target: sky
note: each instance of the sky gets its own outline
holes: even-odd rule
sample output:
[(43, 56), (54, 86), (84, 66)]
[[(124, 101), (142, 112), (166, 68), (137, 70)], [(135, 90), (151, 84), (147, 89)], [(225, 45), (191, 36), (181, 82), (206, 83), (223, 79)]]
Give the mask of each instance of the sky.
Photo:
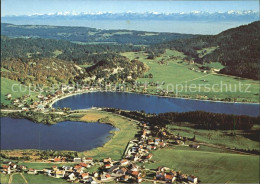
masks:
[(80, 13), (81, 12), (107, 12), (118, 13), (131, 11), (132, 12), (160, 12), (158, 13), (168, 12), (170, 13), (177, 12), (206, 11), (211, 12), (225, 12), (231, 10), (239, 11), (244, 10), (253, 10), (259, 12), (259, 0), (249, 1), (248, 0), (242, 1), (188, 1), (184, 1), (150, 0), (119, 0), (121, 1), (115, 0), (2, 0), (1, 12), (1, 16), (12, 15), (22, 15), (43, 14), (61, 12), (65, 12), (67, 11)]

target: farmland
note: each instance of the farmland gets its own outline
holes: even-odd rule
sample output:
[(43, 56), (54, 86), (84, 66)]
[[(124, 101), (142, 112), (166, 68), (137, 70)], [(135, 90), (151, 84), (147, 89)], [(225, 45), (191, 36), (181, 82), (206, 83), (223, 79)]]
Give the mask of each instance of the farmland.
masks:
[(153, 159), (156, 163), (147, 164), (146, 167), (149, 168), (155, 168), (159, 166), (165, 166), (171, 168), (176, 168), (176, 170), (185, 173), (192, 173), (198, 176), (202, 183), (257, 183), (259, 180), (259, 172), (258, 174), (259, 166), (259, 157), (227, 153), (221, 153), (214, 151), (191, 150), (191, 148), (186, 148), (179, 147), (174, 149), (168, 148), (163, 149), (159, 150), (153, 152)]
[[(167, 90), (167, 86), (169, 91), (174, 93), (169, 95), (181, 97), (202, 99), (209, 100), (207, 99), (216, 100), (225, 100), (229, 99), (233, 101), (259, 102), (258, 94), (259, 96), (259, 81), (248, 79), (239, 78), (232, 76), (228, 76), (220, 74), (214, 72), (208, 73), (201, 72), (199, 69), (202, 65), (196, 64), (190, 64), (184, 61), (183, 60), (185, 56), (183, 53), (176, 51), (167, 49), (165, 53), (160, 56), (153, 59), (147, 59), (147, 54), (144, 52), (126, 52), (121, 54), (131, 59), (137, 59), (140, 61), (145, 63), (150, 69), (145, 74), (152, 74), (153, 78), (141, 78), (137, 81), (144, 83), (145, 82), (157, 82), (160, 84), (159, 89)], [(156, 86), (148, 86), (147, 92), (151, 94), (156, 94)], [(219, 63), (211, 63), (210, 66), (216, 69), (222, 68)], [(239, 85), (241, 86), (241, 90), (239, 90)], [(208, 87), (212, 88), (209, 91)]]

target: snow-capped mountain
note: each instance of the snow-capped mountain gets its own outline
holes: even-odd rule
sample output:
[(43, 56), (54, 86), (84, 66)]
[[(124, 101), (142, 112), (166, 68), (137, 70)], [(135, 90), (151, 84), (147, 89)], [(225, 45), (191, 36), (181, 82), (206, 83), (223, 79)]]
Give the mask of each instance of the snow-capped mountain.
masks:
[(35, 19), (39, 18), (50, 19), (62, 19), (64, 18), (68, 19), (72, 19), (97, 20), (165, 20), (198, 21), (217, 21), (228, 20), (232, 21), (247, 20), (254, 21), (259, 20), (259, 12), (254, 11), (250, 10), (238, 11), (231, 10), (226, 12), (211, 12), (199, 11), (185, 12), (171, 13), (167, 12), (163, 13), (157, 12), (146, 12), (142, 13), (132, 12), (131, 11), (122, 13), (102, 12), (80, 12), (71, 11), (42, 14), (37, 14), (18, 16), (12, 15), (1, 17), (4, 19), (15, 19), (20, 18)]

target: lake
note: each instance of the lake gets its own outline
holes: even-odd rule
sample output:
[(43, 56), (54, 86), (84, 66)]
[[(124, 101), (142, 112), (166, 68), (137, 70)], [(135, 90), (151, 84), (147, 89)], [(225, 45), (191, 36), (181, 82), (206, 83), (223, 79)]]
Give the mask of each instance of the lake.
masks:
[(68, 107), (74, 110), (79, 109), (84, 109), (94, 107), (108, 107), (117, 108), (134, 111), (135, 110), (143, 110), (148, 113), (153, 113), (176, 112), (181, 112), (196, 111), (198, 110), (210, 112), (241, 115), (258, 116), (259, 114), (260, 104), (232, 103), (228, 103), (216, 102), (193, 100), (188, 99), (172, 98), (162, 97), (145, 95), (132, 93), (114, 92), (89, 92), (91, 93), (86, 93), (72, 96), (62, 99), (54, 103), (53, 106), (55, 108), (59, 108)]
[(58, 20), (52, 19), (36, 19), (28, 19), (28, 18), (20, 20), (20, 19), (16, 20), (15, 18), (2, 17), (2, 23), (10, 23), (20, 25), (42, 25), (65, 26), (79, 26), (95, 28), (99, 29), (114, 30), (122, 29), (131, 30), (143, 31), (158, 32), (169, 32), (195, 34), (217, 34), (225, 30), (239, 26), (245, 24), (247, 24), (253, 21), (194, 21), (174, 21), (168, 20), (170, 21), (150, 20), (133, 20), (129, 21), (125, 20), (88, 20), (76, 19), (70, 20), (63, 19), (65, 20), (57, 19)]
[(15, 119), (7, 117), (3, 117), (1, 120), (1, 150), (14, 149), (36, 149), (45, 150), (49, 149), (56, 150), (64, 150), (83, 151), (92, 149), (104, 145), (109, 139), (110, 131), (115, 130), (113, 126), (107, 124), (95, 123), (74, 122), (70, 121), (61, 122), (54, 125), (48, 125), (37, 123), (32, 122), (26, 119)]

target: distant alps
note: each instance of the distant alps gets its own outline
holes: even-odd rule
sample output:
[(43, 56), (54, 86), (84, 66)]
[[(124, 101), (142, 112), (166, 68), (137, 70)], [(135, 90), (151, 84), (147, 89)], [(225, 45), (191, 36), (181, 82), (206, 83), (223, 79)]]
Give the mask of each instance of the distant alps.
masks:
[(226, 12), (208, 12), (202, 11), (182, 12), (174, 13), (166, 12), (162, 13), (158, 12), (145, 12), (141, 13), (133, 12), (116, 13), (108, 12), (83, 12), (79, 13), (74, 11), (68, 12), (61, 12), (41, 14), (23, 15), (11, 15), (3, 16), (2, 19), (3, 21), (25, 19), (46, 19), (61, 20), (66, 19), (66, 20), (70, 19), (95, 20), (160, 20), (183, 21), (255, 21), (259, 20), (259, 12), (250, 10), (238, 11), (231, 10)]

